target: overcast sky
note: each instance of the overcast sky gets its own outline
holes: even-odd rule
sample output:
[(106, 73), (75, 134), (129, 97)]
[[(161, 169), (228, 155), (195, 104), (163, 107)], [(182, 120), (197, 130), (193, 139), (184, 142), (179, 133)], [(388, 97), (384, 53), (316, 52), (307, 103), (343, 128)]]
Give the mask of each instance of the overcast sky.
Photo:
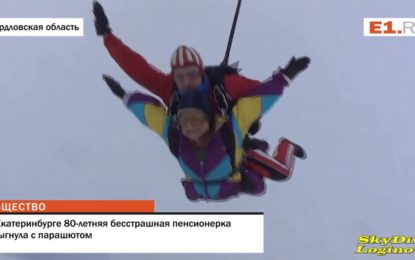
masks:
[[(264, 117), (262, 130), (257, 136), (265, 138), (274, 146), (282, 135), (304, 146), (310, 157), (305, 161), (298, 160), (292, 179), (283, 183), (267, 181), (267, 193), (261, 197), (241, 196), (226, 202), (192, 203), (186, 199), (180, 181), (183, 173), (161, 139), (140, 124), (108, 90), (101, 79), (103, 71), (113, 76), (128, 90), (143, 89), (125, 75), (109, 55), (94, 29), (91, 1), (71, 0), (41, 0), (37, 1), (1, 0), (0, 17), (47, 17), (84, 18), (84, 37), (0, 37), (0, 199), (155, 199), (157, 211), (260, 211), (265, 213), (265, 253), (258, 255), (227, 254), (195, 255), (59, 255), (60, 259), (179, 259), (186, 257), (204, 259), (365, 259), (370, 256), (354, 255), (358, 236), (365, 234), (384, 236), (402, 235), (410, 236), (415, 229), (413, 203), (415, 195), (414, 125), (415, 65), (414, 37), (400, 38), (363, 38), (363, 17), (414, 17), (415, 2), (400, 0), (393, 1), (375, 0), (354, 1), (336, 0), (292, 1), (244, 0), (229, 61), (239, 60), (245, 76), (263, 80), (280, 66), (285, 66), (292, 55), (311, 57), (311, 67), (296, 79), (278, 104)], [(171, 52), (180, 44), (192, 46), (200, 52), (206, 65), (218, 63), (223, 57), (236, 3), (230, 0), (193, 1), (189, 0), (101, 0), (115, 34), (161, 70), (168, 72)], [(0, 259), (56, 259), (57, 255), (2, 255)], [(403, 256), (390, 255), (387, 259), (399, 259)]]

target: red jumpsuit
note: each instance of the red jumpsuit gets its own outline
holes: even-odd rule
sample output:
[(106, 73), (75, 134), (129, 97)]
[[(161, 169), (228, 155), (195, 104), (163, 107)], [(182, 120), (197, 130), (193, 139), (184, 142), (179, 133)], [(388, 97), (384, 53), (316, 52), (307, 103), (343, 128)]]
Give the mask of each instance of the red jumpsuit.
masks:
[[(104, 43), (111, 56), (119, 65), (133, 80), (157, 96), (160, 97), (165, 104), (169, 104), (173, 86), (173, 78), (171, 73), (165, 74), (149, 63), (146, 59), (136, 52), (131, 49), (112, 33), (109, 33), (104, 36)], [(246, 93), (258, 86), (262, 82), (255, 80), (249, 79), (243, 76), (234, 74), (230, 74), (224, 76), (224, 84), (227, 91), (232, 100), (234, 101), (238, 99)], [(212, 105), (214, 103), (212, 87), (210, 88), (209, 97)]]

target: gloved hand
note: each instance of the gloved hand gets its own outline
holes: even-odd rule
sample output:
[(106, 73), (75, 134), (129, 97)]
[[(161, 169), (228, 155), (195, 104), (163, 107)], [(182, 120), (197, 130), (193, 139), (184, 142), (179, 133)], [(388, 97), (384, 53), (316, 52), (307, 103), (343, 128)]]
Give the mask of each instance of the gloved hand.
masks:
[(280, 71), (285, 75), (291, 80), (299, 73), (306, 69), (307, 68), (309, 63), (310, 63), (310, 60), (307, 56), (299, 58), (292, 57), (292, 58), (286, 66), (285, 68)]
[(103, 78), (111, 90), (115, 95), (121, 99), (125, 96), (125, 91), (117, 81), (116, 81), (111, 77), (107, 75), (103, 74)]
[(98, 36), (102, 36), (107, 33), (111, 33), (111, 29), (109, 25), (109, 22), (105, 14), (104, 10), (102, 6), (99, 2), (95, 1), (93, 3), (93, 12), (95, 16), (95, 24), (96, 32)]

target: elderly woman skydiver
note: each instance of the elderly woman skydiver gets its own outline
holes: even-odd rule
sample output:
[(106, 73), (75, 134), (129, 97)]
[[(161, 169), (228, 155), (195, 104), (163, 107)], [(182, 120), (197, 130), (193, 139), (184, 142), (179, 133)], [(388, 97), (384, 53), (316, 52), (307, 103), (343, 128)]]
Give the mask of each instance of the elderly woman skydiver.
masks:
[(297, 58), (293, 57), (285, 68), (272, 76), (270, 80), (265, 82), (239, 99), (233, 107), (231, 112), (226, 116), (214, 113), (210, 107), (208, 98), (198, 90), (188, 91), (181, 96), (178, 106), (176, 118), (171, 116), (164, 105), (154, 97), (138, 92), (126, 93), (119, 83), (105, 74), (104, 79), (114, 94), (123, 100), (128, 109), (146, 126), (159, 135), (169, 147), (170, 151), (177, 159), (185, 175), (182, 182), (188, 200), (221, 200), (233, 197), (240, 193), (257, 194), (263, 194), (265, 189), (264, 177), (275, 180), (286, 180), (291, 176), (295, 161), (295, 157), (305, 159), (306, 155), (303, 148), (283, 137), (270, 157), (265, 150), (244, 150), (243, 142), (251, 126), (260, 119), (265, 112), (282, 96), (284, 89), (293, 79), (299, 73), (307, 68), (310, 61), (308, 57)]

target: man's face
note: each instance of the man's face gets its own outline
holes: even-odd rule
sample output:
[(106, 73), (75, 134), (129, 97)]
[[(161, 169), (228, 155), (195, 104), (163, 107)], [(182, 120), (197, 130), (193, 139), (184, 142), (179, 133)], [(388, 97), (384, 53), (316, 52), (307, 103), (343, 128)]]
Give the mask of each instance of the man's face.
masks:
[(209, 129), (209, 121), (206, 115), (201, 111), (197, 109), (189, 108), (187, 109), (183, 109), (179, 111), (178, 120), (182, 133), (185, 136), (191, 140), (196, 142), (201, 140), (202, 136), (207, 133)]
[(174, 80), (179, 89), (179, 91), (188, 91), (196, 89), (198, 86), (202, 84), (202, 75), (198, 66), (190, 66), (188, 67), (179, 68), (175, 69), (173, 74)]

